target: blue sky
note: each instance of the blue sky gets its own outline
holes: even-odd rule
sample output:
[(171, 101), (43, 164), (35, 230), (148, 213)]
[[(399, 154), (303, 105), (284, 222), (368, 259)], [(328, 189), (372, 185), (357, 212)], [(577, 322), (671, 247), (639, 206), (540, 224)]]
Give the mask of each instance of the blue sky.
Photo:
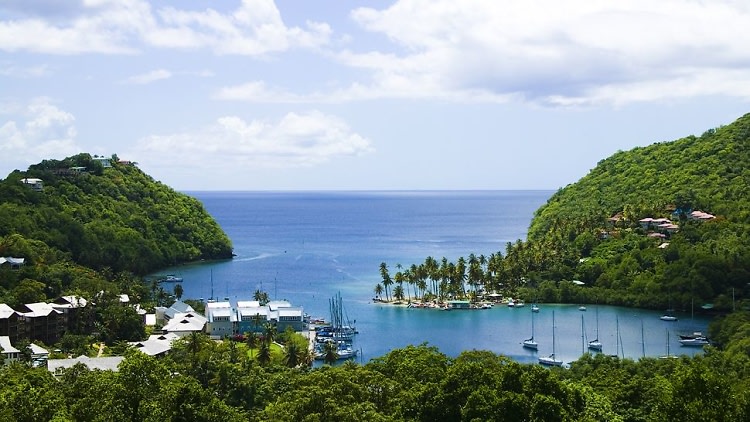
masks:
[(750, 109), (750, 2), (735, 0), (680, 0), (609, 2), (574, 0), (505, 1), (501, 0), (304, 1), (102, 0), (5, 0), (0, 3), (0, 177), (43, 160), (86, 152), (136, 161), (147, 174), (179, 190), (454, 189), (555, 189), (576, 181), (611, 153), (695, 134), (732, 122)]

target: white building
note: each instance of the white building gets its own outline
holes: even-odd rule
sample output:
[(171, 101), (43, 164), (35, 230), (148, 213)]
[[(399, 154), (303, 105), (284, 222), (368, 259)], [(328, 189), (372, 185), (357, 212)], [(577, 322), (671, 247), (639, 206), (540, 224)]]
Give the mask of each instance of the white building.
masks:
[(209, 301), (206, 305), (206, 316), (207, 322), (206, 327), (206, 331), (212, 338), (219, 338), (230, 337), (236, 334), (235, 328), (237, 321), (237, 315), (229, 301), (219, 302), (215, 302)]
[(0, 336), (0, 355), (2, 356), (0, 359), (0, 363), (8, 364), (12, 362), (18, 361), (20, 358), (20, 351), (11, 345), (10, 337), (6, 336)]

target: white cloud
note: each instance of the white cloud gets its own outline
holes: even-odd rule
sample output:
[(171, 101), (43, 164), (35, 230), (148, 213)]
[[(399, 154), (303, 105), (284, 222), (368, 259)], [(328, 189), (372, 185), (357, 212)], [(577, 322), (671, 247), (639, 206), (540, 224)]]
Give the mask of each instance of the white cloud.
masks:
[[(248, 168), (285, 168), (314, 166), (339, 157), (365, 155), (373, 150), (369, 140), (356, 133), (341, 119), (315, 111), (302, 114), (291, 112), (276, 122), (258, 120), (248, 121), (236, 116), (221, 117), (213, 124), (191, 133), (187, 132), (164, 135), (153, 135), (139, 141), (133, 150), (126, 154), (145, 166), (151, 165), (162, 167), (177, 166), (182, 167), (187, 166), (197, 172), (231, 168), (237, 169)], [(165, 162), (164, 157), (170, 157)]]
[(448, 0), (400, 0), (387, 9), (360, 8), (352, 12), (351, 17), (366, 30), (385, 35), (400, 52), (346, 52), (337, 56), (346, 65), (371, 71), (372, 78), (365, 89), (359, 89), (365, 96), (375, 92), (392, 97), (400, 97), (406, 92), (413, 96), (462, 97), (471, 100), (502, 100), (511, 97), (522, 97), (530, 101), (553, 104), (586, 104), (596, 102), (623, 102), (717, 94), (750, 98), (747, 73), (742, 71), (750, 62), (750, 32), (746, 30), (750, 17), (749, 4), (736, 1), (697, 2), (692, 0), (636, 1), (614, 3), (579, 0), (558, 1), (546, 0), (522, 2), (487, 0), (468, 3)]
[(4, 64), (0, 64), (0, 75), (5, 76), (23, 79), (43, 77), (49, 75), (50, 71), (49, 66), (44, 64), (33, 66), (21, 66), (16, 64), (6, 63)]
[(316, 48), (328, 42), (331, 30), (326, 23), (308, 22), (305, 29), (285, 25), (278, 10), (272, 0), (244, 0), (235, 10), (224, 13), (209, 8), (201, 11), (192, 11), (166, 7), (153, 11), (149, 2), (142, 0), (123, 0), (119, 1), (85, 1), (81, 7), (71, 8), (64, 14), (44, 14), (40, 8), (31, 4), (25, 10), (22, 4), (15, 4), (14, 11), (25, 17), (12, 20), (0, 20), (0, 50), (11, 51), (29, 51), (48, 54), (77, 54), (86, 53), (119, 54), (136, 53), (144, 46), (185, 49), (209, 49), (218, 54), (259, 55), (282, 51), (295, 47)]
[(123, 81), (123, 83), (140, 85), (147, 84), (161, 80), (168, 79), (172, 77), (172, 73), (167, 70), (163, 69), (158, 69), (143, 74), (137, 75), (130, 77)]
[(0, 126), (0, 154), (3, 158), (0, 174), (9, 172), (14, 169), (25, 170), (30, 164), (34, 164), (46, 159), (56, 159), (82, 152), (75, 140), (77, 132), (74, 125), (75, 117), (70, 113), (59, 108), (49, 98), (35, 98), (28, 104), (23, 106), (13, 105), (6, 105), (1, 108), (3, 114), (12, 115), (15, 120), (5, 120)]

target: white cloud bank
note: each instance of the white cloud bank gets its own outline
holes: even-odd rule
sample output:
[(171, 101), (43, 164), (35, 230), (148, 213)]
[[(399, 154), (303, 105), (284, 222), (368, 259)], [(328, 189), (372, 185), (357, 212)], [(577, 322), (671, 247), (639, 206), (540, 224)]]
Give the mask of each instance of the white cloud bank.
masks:
[(217, 54), (262, 55), (294, 48), (315, 48), (328, 42), (331, 30), (325, 23), (308, 22), (305, 29), (297, 27), (286, 27), (273, 0), (244, 0), (232, 12), (222, 13), (210, 8), (199, 11), (182, 10), (171, 7), (165, 7), (152, 10), (151, 4), (144, 0), (88, 0), (61, 13), (50, 4), (49, 11), (35, 3), (25, 4), (18, 2), (5, 6), (20, 17), (13, 19), (0, 20), (0, 49), (10, 52), (27, 51), (38, 53), (67, 55), (89, 53), (112, 54), (133, 54), (145, 47), (184, 49), (208, 49)]
[(373, 151), (370, 141), (355, 132), (339, 118), (316, 111), (305, 113), (288, 113), (276, 123), (258, 120), (248, 121), (236, 116), (221, 117), (213, 124), (192, 132), (150, 136), (139, 141), (133, 150), (127, 152), (127, 156), (136, 157), (144, 167), (179, 167), (190, 168), (192, 172), (224, 170), (231, 169), (239, 175), (243, 169), (291, 168), (317, 165), (339, 157), (364, 155)]
[[(75, 140), (76, 133), (74, 116), (56, 106), (47, 98), (36, 98), (25, 106), (3, 105), (0, 114), (0, 154), (3, 158), (0, 176), (4, 178), (6, 174), (15, 169), (24, 170), (31, 164), (37, 163), (45, 159), (56, 158), (63, 158), (81, 152)], [(10, 114), (19, 117), (15, 120), (4, 120), (1, 116)]]
[(328, 92), (290, 93), (281, 88), (271, 89), (258, 80), (219, 89), (216, 98), (262, 102), (338, 102), (389, 98), (434, 99), (447, 101), (498, 102), (517, 100), (553, 106), (612, 104), (717, 95), (750, 98), (750, 48), (750, 30), (750, 3), (733, 0), (700, 1), (690, 0), (634, 0), (626, 2), (594, 2), (586, 0), (534, 0), (530, 1), (478, 0), (466, 2), (451, 0), (401, 0), (384, 9), (365, 7), (353, 10), (350, 17), (363, 29), (391, 42), (384, 48), (359, 52), (355, 36), (349, 50), (333, 52), (333, 57), (348, 68), (361, 71), (358, 81)]

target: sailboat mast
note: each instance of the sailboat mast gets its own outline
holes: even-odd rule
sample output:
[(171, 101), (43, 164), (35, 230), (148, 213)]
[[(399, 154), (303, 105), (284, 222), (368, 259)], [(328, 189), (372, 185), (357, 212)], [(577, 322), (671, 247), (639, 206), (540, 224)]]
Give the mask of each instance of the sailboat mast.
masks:
[(553, 361), (556, 357), (555, 346), (555, 314), (553, 309), (552, 316), (552, 323), (553, 321), (552, 328), (552, 353)]
[(585, 334), (584, 320), (584, 316), (582, 314), (581, 316), (581, 340), (582, 350), (582, 354), (584, 354), (586, 350)]
[(643, 320), (641, 320), (641, 334), (642, 352), (642, 357), (646, 358), (645, 357), (646, 355), (645, 346), (644, 329)]
[(531, 316), (532, 314), (531, 321), (531, 340), (535, 339), (534, 338), (534, 313), (532, 310)]
[(616, 355), (619, 359), (620, 355), (620, 345), (619, 340), (620, 336), (619, 331), (619, 316), (616, 316)]
[(598, 307), (597, 305), (596, 312), (596, 338), (598, 341), (599, 337), (599, 322), (598, 311)]

